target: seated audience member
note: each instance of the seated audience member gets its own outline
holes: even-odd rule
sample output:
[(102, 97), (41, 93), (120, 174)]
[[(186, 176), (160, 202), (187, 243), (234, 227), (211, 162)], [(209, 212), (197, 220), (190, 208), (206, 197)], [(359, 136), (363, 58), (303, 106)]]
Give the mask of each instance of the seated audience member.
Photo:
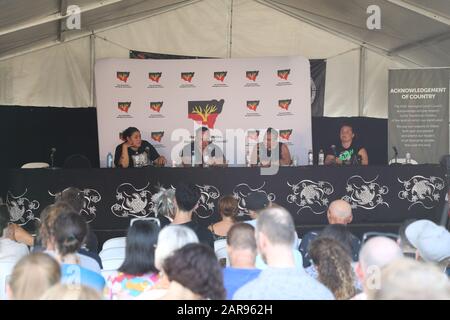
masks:
[(318, 272), (318, 280), (328, 288), (329, 288), (337, 300), (346, 300), (352, 298), (356, 293), (354, 285), (354, 274), (351, 263), (352, 261), (348, 251), (337, 241), (333, 239), (324, 237), (319, 237), (312, 242), (310, 248), (310, 255), (315, 267)]
[(409, 257), (415, 259), (416, 250), (412, 244), (411, 244), (406, 236), (406, 228), (412, 223), (416, 221), (416, 219), (408, 219), (400, 225), (398, 235), (399, 233), (399, 239), (398, 237), (397, 243), (400, 247), (405, 257)]
[(362, 247), (359, 256), (359, 261), (355, 268), (356, 274), (363, 286), (363, 292), (353, 297), (353, 300), (366, 300), (369, 294), (374, 290), (379, 289), (379, 284), (377, 281), (381, 269), (392, 262), (403, 257), (402, 251), (396, 242), (386, 237), (375, 237), (368, 240)]
[(160, 228), (162, 229), (173, 221), (176, 212), (175, 199), (175, 189), (167, 189), (160, 187), (158, 192), (152, 196), (152, 201), (154, 204), (154, 208), (155, 216), (160, 222)]
[(429, 263), (424, 263), (410, 259), (402, 258), (391, 263), (382, 269), (380, 278), (381, 285), (378, 290), (373, 290), (369, 298), (376, 300), (450, 300), (450, 282), (447, 277), (436, 265)]
[(64, 284), (59, 283), (55, 285), (49, 289), (41, 296), (40, 300), (102, 300), (101, 294), (97, 291), (87, 286), (82, 285)]
[(235, 222), (235, 219), (238, 212), (238, 202), (233, 196), (230, 195), (220, 198), (218, 202), (219, 212), (221, 217), (221, 221), (211, 225), (208, 228), (212, 233), (214, 240), (226, 239), (228, 232)]
[[(55, 226), (55, 222), (59, 215), (70, 212), (74, 212), (71, 206), (63, 202), (59, 202), (59, 203), (48, 206), (42, 211), (41, 216), (41, 224), (39, 234), (40, 242), (43, 247), (35, 247), (33, 251), (42, 251), (56, 258)], [(94, 272), (100, 273), (101, 267), (97, 261), (91, 257), (85, 254), (85, 252), (78, 250), (77, 254), (76, 254), (81, 266)]]
[[(351, 206), (345, 201), (339, 199), (331, 202), (328, 208), (327, 215), (328, 222), (330, 225), (335, 224), (339, 224), (346, 225), (351, 223), (353, 218)], [(306, 268), (311, 265), (310, 257), (308, 255), (310, 243), (320, 234), (320, 231), (313, 231), (305, 234), (301, 241), (299, 249), (302, 254), (303, 258), (303, 266)], [(360, 248), (361, 242), (357, 237), (351, 234), (351, 240), (352, 260), (357, 261)]]
[(80, 260), (77, 252), (80, 248), (87, 234), (87, 225), (84, 219), (77, 213), (73, 211), (59, 214), (55, 221), (53, 230), (56, 247), (56, 256), (61, 265), (62, 282), (64, 283), (80, 285), (78, 284), (86, 285), (95, 289), (101, 293), (103, 292), (105, 281), (101, 275), (80, 265)]
[(47, 289), (60, 282), (61, 276), (60, 267), (56, 260), (48, 255), (41, 253), (32, 253), (20, 259), (14, 267), (6, 290), (9, 300), (37, 300)]
[(197, 209), (201, 194), (199, 188), (195, 185), (181, 183), (177, 185), (175, 193), (176, 205), (177, 210), (174, 218), (172, 224), (185, 226), (191, 228), (196, 234), (200, 242), (210, 246), (212, 248), (214, 248), (214, 240), (211, 233), (208, 229), (193, 221), (192, 220), (193, 212)]
[(167, 276), (170, 282), (167, 293), (161, 298), (164, 300), (200, 300), (204, 299), (217, 300), (224, 300), (226, 296), (223, 281), (222, 270), (213, 250), (205, 245), (192, 243), (184, 246), (176, 251), (169, 257), (165, 259), (163, 269)]
[(1, 203), (0, 208), (0, 262), (6, 261), (15, 263), (19, 260), (24, 256), (26, 256), (29, 252), (27, 245), (15, 241), (14, 236), (13, 230), (8, 227), (10, 220), (10, 216), (9, 211), (7, 206)]
[(245, 222), (251, 225), (256, 228), (257, 219), (260, 213), (265, 209), (272, 206), (271, 202), (268, 198), (266, 193), (257, 191), (249, 193), (245, 199), (246, 209), (247, 207), (249, 217), (252, 219)]
[(230, 262), (230, 267), (223, 269), (224, 284), (227, 294), (227, 300), (231, 300), (235, 292), (244, 285), (258, 276), (261, 270), (255, 268), (255, 261), (257, 253), (255, 234), (254, 229), (251, 225), (244, 223), (236, 223), (230, 229), (227, 236), (227, 251)]
[(159, 278), (156, 284), (150, 288), (146, 288), (144, 292), (139, 297), (139, 299), (148, 300), (159, 299), (166, 293), (170, 283), (166, 275), (163, 270), (163, 266), (165, 259), (172, 255), (177, 250), (190, 243), (199, 243), (198, 237), (193, 230), (187, 227), (178, 225), (170, 225), (163, 228), (159, 233), (155, 253), (155, 266), (158, 271), (159, 269)]
[[(55, 199), (55, 203), (64, 202), (70, 205), (74, 210), (85, 218), (90, 218), (83, 215), (83, 209), (85, 205), (86, 200), (85, 195), (80, 189), (74, 187), (70, 187), (65, 189), (61, 192), (56, 195)], [(89, 256), (89, 252), (97, 254), (98, 252), (98, 241), (97, 237), (94, 232), (90, 229), (88, 223), (88, 232), (85, 243), (83, 245), (81, 250), (87, 251)], [(93, 258), (97, 260), (94, 256)]]
[(437, 225), (433, 222), (428, 220), (419, 220), (412, 223), (406, 228), (405, 233), (408, 240), (416, 250), (416, 259), (425, 261), (437, 264), (444, 272), (448, 266), (450, 258), (450, 232), (443, 227)]
[[(352, 258), (352, 248), (353, 235), (349, 232), (346, 225), (338, 224), (330, 224), (324, 228), (317, 238), (314, 239), (313, 242), (317, 240), (322, 238), (326, 238), (331, 239), (339, 243), (348, 255)], [(306, 272), (315, 279), (318, 279), (319, 274), (314, 263), (305, 269)], [(357, 291), (362, 291), (362, 286), (358, 278), (354, 275), (354, 286)], [(357, 263), (351, 259), (352, 271)], [(310, 256), (310, 251), (307, 255)]]
[(106, 299), (110, 300), (125, 299), (133, 299), (140, 295), (145, 290), (153, 286), (158, 280), (158, 273), (154, 265), (155, 259), (155, 248), (159, 231), (159, 227), (155, 222), (148, 220), (137, 220), (129, 228), (126, 239), (125, 260), (118, 270), (117, 274), (110, 275), (107, 280), (104, 294)]
[(292, 217), (289, 212), (282, 208), (269, 208), (260, 213), (257, 221), (256, 234), (256, 240), (258, 249), (269, 268), (262, 270), (258, 277), (242, 287), (234, 294), (233, 299), (238, 300), (261, 300), (276, 299), (299, 300), (306, 299), (310, 300), (315, 299), (335, 299), (330, 290), (322, 284), (309, 276), (302, 270), (296, 267), (292, 246), (295, 240), (295, 229)]

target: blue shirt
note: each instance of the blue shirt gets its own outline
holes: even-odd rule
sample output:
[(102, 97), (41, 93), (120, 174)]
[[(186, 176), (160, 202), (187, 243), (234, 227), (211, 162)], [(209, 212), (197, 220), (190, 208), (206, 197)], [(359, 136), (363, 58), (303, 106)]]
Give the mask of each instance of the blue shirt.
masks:
[(228, 267), (223, 270), (224, 284), (227, 294), (227, 300), (232, 300), (234, 294), (237, 290), (250, 281), (256, 278), (260, 274), (261, 270), (257, 269), (248, 269), (234, 268)]
[(334, 300), (334, 296), (329, 289), (318, 281), (307, 275), (305, 271), (297, 268), (277, 268), (269, 267), (266, 269), (262, 270), (258, 277), (248, 283), (235, 292), (233, 300)]
[(105, 285), (105, 281), (103, 277), (99, 274), (90, 270), (75, 264), (62, 264), (61, 269), (61, 279), (62, 283), (69, 284), (79, 284), (87, 286), (92, 288), (102, 293)]

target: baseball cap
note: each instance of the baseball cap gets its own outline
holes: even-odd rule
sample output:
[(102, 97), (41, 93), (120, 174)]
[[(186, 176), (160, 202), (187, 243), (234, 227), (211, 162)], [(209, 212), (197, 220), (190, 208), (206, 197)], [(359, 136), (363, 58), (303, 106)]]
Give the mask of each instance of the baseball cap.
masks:
[(270, 202), (265, 192), (252, 192), (251, 193), (250, 192), (245, 200), (246, 205), (246, 209), (254, 211), (258, 210), (261, 210), (268, 207)]
[(406, 228), (405, 233), (408, 240), (419, 252), (420, 255), (424, 260), (432, 262), (439, 262), (449, 257), (450, 257), (450, 234), (444, 227), (440, 226), (429, 220), (419, 220), (412, 223)]

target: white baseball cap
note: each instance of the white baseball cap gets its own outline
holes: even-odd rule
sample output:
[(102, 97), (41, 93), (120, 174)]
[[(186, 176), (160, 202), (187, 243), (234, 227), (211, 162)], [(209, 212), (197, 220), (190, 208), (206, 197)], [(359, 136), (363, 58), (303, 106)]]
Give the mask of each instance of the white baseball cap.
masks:
[(439, 262), (449, 257), (450, 257), (450, 232), (443, 227), (435, 224), (435, 223), (429, 220), (419, 220), (412, 223), (406, 228), (405, 233), (408, 240), (419, 252), (420, 255), (424, 260), (432, 262)]

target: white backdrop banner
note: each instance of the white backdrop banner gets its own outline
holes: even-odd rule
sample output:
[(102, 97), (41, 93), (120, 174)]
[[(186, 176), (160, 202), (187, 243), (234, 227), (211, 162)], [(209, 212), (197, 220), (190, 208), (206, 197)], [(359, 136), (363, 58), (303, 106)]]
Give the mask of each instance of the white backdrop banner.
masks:
[(209, 127), (215, 143), (223, 149), (230, 166), (240, 166), (245, 165), (246, 156), (258, 141), (262, 141), (265, 131), (269, 126), (279, 131), (280, 140), (289, 147), (292, 157), (297, 159), (300, 165), (307, 164), (307, 153), (312, 147), (311, 127), (310, 68), (308, 59), (301, 57), (277, 57), (273, 58), (172, 60), (103, 59), (96, 62), (95, 76), (100, 163), (101, 167), (105, 167), (107, 154), (114, 151), (117, 145), (121, 143), (118, 134), (128, 127), (137, 127), (141, 132), (143, 139), (149, 141), (159, 153), (167, 158), (169, 164), (173, 163), (172, 155), (178, 153), (185, 144), (190, 143), (196, 129), (201, 126)]

